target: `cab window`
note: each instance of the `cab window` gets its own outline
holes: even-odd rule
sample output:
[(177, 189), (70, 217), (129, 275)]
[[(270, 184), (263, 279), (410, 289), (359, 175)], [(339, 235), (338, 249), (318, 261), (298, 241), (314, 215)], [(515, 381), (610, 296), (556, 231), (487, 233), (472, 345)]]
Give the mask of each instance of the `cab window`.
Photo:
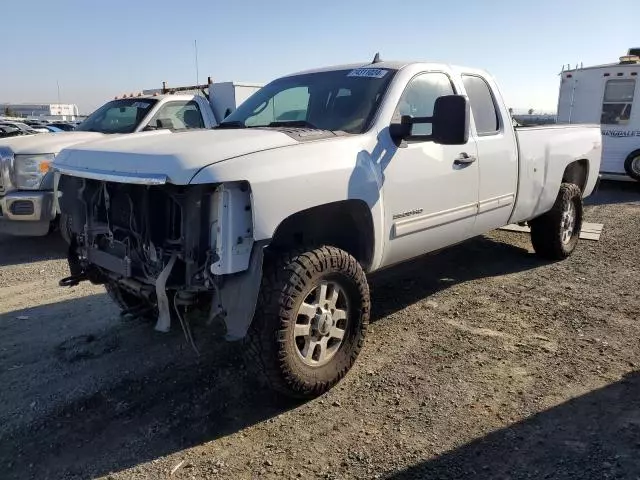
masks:
[(204, 128), (204, 124), (201, 112), (197, 102), (192, 100), (188, 101), (175, 101), (169, 102), (161, 106), (149, 123), (149, 127), (156, 129), (182, 130)]
[(500, 129), (500, 123), (499, 116), (493, 96), (490, 88), (486, 81), (482, 78), (474, 75), (463, 75), (462, 79), (466, 92), (468, 96), (477, 134), (481, 136), (486, 135), (490, 135), (498, 133)]
[[(442, 96), (451, 95), (455, 93), (453, 86), (447, 74), (434, 72), (421, 74), (411, 80), (404, 91), (392, 118), (392, 123), (400, 123), (402, 116), (407, 115), (414, 117), (428, 117), (433, 115), (433, 111), (436, 99)], [(432, 131), (432, 124), (414, 124), (412, 131), (412, 135), (431, 135)]]

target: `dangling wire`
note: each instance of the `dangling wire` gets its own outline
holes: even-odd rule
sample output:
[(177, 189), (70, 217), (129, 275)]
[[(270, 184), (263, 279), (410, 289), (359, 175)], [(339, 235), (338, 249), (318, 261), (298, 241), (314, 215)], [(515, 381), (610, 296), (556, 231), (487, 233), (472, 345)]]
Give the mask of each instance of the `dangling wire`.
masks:
[(177, 295), (174, 295), (173, 301), (175, 310), (181, 325), (184, 334), (186, 339), (190, 344), (193, 349), (198, 356), (201, 356), (198, 349), (193, 338), (190, 327), (186, 319), (183, 319), (178, 309), (177, 302)]

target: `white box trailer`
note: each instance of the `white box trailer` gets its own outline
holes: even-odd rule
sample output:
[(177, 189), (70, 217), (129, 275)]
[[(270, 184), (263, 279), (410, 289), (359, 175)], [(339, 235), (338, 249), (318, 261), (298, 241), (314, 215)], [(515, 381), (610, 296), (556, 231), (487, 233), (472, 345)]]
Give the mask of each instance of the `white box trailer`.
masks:
[(558, 123), (589, 124), (600, 124), (603, 142), (603, 152), (600, 172), (604, 178), (625, 179), (634, 179), (640, 182), (640, 89), (638, 79), (640, 72), (640, 48), (631, 48), (625, 56), (620, 57), (619, 62), (615, 63), (562, 70), (558, 102)]

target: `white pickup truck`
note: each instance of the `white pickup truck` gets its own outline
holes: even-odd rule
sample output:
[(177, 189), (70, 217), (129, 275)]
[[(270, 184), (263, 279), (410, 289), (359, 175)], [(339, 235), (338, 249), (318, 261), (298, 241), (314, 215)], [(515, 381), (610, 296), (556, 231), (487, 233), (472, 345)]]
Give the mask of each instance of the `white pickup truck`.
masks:
[(371, 310), (367, 274), (515, 222), (529, 222), (535, 251), (544, 258), (559, 259), (569, 256), (578, 242), (582, 219), (582, 198), (590, 194), (596, 185), (601, 153), (599, 126), (556, 126), (515, 130), (494, 79), (483, 71), (440, 64), (375, 62), (371, 64), (334, 67), (286, 76), (264, 86), (212, 131), (182, 133), (161, 137), (130, 137), (96, 142), (63, 150), (54, 163), (60, 173), (61, 209), (72, 218), (72, 238), (69, 254), (70, 276), (59, 283), (70, 286), (84, 280), (103, 285), (125, 313), (155, 318), (157, 330), (166, 331), (173, 321), (179, 323), (191, 342), (191, 323), (207, 317), (223, 319), (229, 340), (245, 338), (271, 385), (287, 394), (304, 397), (319, 395), (337, 383), (352, 366), (364, 342)]
[[(24, 236), (45, 236), (57, 222), (62, 234), (68, 241), (67, 218), (56, 210), (54, 176), (49, 166), (57, 154), (66, 147), (102, 138), (134, 133), (151, 136), (192, 129), (212, 128), (239, 104), (258, 89), (259, 85), (230, 82), (211, 83), (205, 85), (170, 88), (165, 87), (152, 94), (135, 96), (131, 94), (108, 102), (94, 112), (73, 131), (16, 137), (0, 140), (0, 233)], [(204, 95), (194, 94), (193, 90), (201, 90)]]

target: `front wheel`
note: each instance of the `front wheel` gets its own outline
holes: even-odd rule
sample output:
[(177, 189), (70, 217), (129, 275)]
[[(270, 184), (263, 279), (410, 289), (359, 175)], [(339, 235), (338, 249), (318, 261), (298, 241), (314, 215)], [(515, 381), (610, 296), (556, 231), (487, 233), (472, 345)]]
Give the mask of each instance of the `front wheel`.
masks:
[(107, 293), (110, 298), (120, 310), (121, 316), (129, 315), (150, 321), (155, 321), (157, 317), (157, 313), (154, 307), (143, 300), (126, 291), (114, 282), (107, 282), (104, 286)]
[(543, 258), (551, 260), (560, 260), (568, 257), (575, 249), (578, 243), (583, 219), (583, 211), (582, 192), (576, 184), (562, 183), (556, 200), (551, 210), (530, 222), (532, 243), (536, 254)]
[(66, 214), (60, 213), (58, 220), (58, 229), (61, 236), (67, 244), (71, 244), (71, 235), (72, 237), (71, 227), (72, 217)]
[(364, 273), (357, 260), (346, 252), (334, 247), (325, 246), (318, 248), (283, 254), (266, 260), (260, 295), (254, 320), (249, 335), (249, 350), (264, 374), (271, 387), (290, 396), (301, 398), (313, 398), (327, 391), (343, 378), (353, 365), (363, 345), (369, 320), (370, 301), (368, 284)]

